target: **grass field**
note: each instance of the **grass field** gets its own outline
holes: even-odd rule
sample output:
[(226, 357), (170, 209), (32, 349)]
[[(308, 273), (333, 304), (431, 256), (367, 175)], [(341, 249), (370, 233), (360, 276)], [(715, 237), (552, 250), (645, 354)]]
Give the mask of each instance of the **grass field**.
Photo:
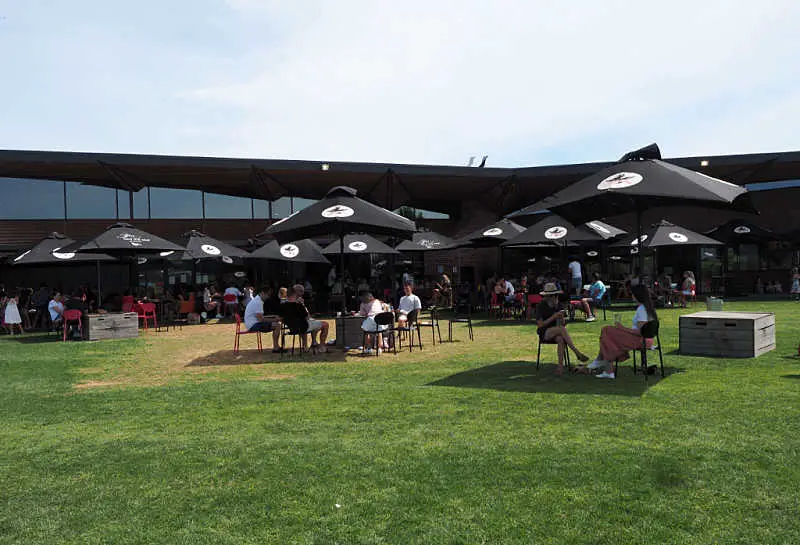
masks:
[[(536, 372), (533, 325), (478, 323), (474, 344), (458, 326), (457, 342), (379, 358), (344, 357), (341, 353), (284, 362), (248, 349), (238, 358), (231, 354), (232, 325), (199, 326), (133, 340), (96, 343), (41, 342), (42, 337), (0, 338), (0, 544), (68, 543), (485, 544), (711, 543), (800, 544), (800, 409), (800, 303), (727, 304), (731, 310), (776, 311), (778, 349), (755, 360), (719, 360), (677, 356), (677, 310), (661, 311), (662, 333), (668, 376), (648, 383), (625, 367), (616, 381), (554, 374), (554, 346), (543, 349), (544, 365)], [(569, 326), (580, 346), (594, 355), (601, 322)], [(243, 348), (252, 349), (254, 339), (244, 338)]]

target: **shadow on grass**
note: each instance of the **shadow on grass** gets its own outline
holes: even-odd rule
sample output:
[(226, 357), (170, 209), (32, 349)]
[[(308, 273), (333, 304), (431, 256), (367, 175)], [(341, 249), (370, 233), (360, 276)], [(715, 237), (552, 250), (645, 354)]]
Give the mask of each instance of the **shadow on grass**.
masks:
[(0, 340), (15, 342), (23, 344), (36, 344), (56, 342), (63, 342), (63, 337), (61, 333), (47, 333), (41, 332), (39, 333), (10, 336), (7, 335), (0, 337)]
[[(650, 375), (646, 383), (640, 372), (634, 375), (630, 366), (620, 366), (616, 380), (597, 379), (595, 375), (571, 374), (565, 373), (561, 376), (556, 376), (556, 364), (541, 364), (537, 372), (535, 362), (523, 361), (504, 361), (487, 366), (458, 373), (430, 383), (427, 386), (438, 386), (485, 389), (505, 391), (537, 393), (586, 394), (641, 396), (649, 387), (657, 384), (662, 378), (660, 374)], [(681, 370), (674, 368), (665, 368), (666, 378)]]
[(787, 375), (782, 375), (781, 378), (789, 379), (793, 379), (800, 380), (800, 374), (789, 374)]
[(234, 354), (232, 350), (222, 350), (196, 358), (185, 365), (185, 367), (219, 367), (258, 364), (303, 363), (346, 362), (346, 353), (341, 350), (329, 348), (327, 352), (314, 354), (308, 353), (301, 354), (297, 348), (293, 356), (289, 351), (282, 355), (272, 352), (270, 348), (265, 347), (263, 353), (255, 349), (242, 349), (238, 354)]

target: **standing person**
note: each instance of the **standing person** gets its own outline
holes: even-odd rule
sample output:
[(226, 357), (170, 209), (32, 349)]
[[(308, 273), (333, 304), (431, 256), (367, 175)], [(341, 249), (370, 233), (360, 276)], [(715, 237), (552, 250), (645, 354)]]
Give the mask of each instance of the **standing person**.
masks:
[(19, 296), (18, 292), (14, 292), (7, 297), (4, 315), (4, 322), (10, 333), (13, 337), (15, 325), (16, 326), (21, 336), (24, 332), (21, 316), (18, 308)]
[(231, 285), (225, 289), (223, 294), (224, 310), (224, 314), (227, 315), (229, 310), (231, 314), (235, 313), (239, 311), (239, 300), (243, 294), (237, 286)]
[(800, 300), (800, 272), (796, 266), (792, 270), (790, 294), (792, 295), (794, 300)]
[(564, 292), (553, 283), (547, 283), (540, 294), (543, 298), (542, 302), (537, 305), (535, 317), (540, 341), (549, 343), (556, 342), (558, 346), (558, 361), (557, 374), (562, 374), (567, 348), (571, 349), (581, 362), (588, 361), (588, 357), (577, 348), (563, 323), (565, 314), (560, 308), (558, 296)]
[[(587, 368), (592, 369), (605, 369), (597, 378), (615, 378), (612, 365), (614, 361), (623, 361), (627, 359), (629, 350), (641, 349), (642, 343), (641, 328), (647, 323), (658, 319), (654, 304), (648, 288), (642, 285), (632, 287), (632, 295), (638, 305), (632, 321), (632, 328), (627, 328), (618, 323), (613, 326), (607, 326), (602, 329), (600, 339), (600, 348), (598, 356)], [(647, 339), (646, 343), (648, 347), (652, 345), (652, 339)]]
[(210, 285), (206, 284), (203, 289), (202, 295), (203, 301), (203, 309), (206, 314), (206, 317), (211, 317), (215, 312), (220, 318), (218, 303), (214, 298), (214, 294)]
[(580, 295), (582, 290), (582, 272), (581, 265), (576, 256), (573, 256), (568, 266), (571, 278), (570, 283), (570, 288), (574, 295)]
[[(321, 354), (327, 351), (326, 343), (329, 330), (329, 323), (325, 321), (314, 319), (305, 307), (305, 303), (303, 297), (305, 293), (305, 287), (300, 284), (295, 284), (292, 288), (288, 295), (288, 302), (295, 302), (301, 304), (305, 309), (307, 314), (308, 326), (307, 332), (311, 334), (312, 342), (311, 347), (317, 349)], [(316, 339), (319, 332), (319, 343)]]
[(686, 309), (687, 305), (687, 297), (691, 297), (696, 288), (694, 276), (693, 272), (686, 270), (683, 274), (683, 278), (681, 286), (681, 307)]
[(281, 322), (274, 303), (270, 297), (270, 289), (266, 286), (262, 286), (257, 294), (250, 302), (245, 309), (244, 318), (245, 326), (248, 331), (268, 332), (272, 332), (273, 344), (273, 353), (281, 353), (279, 338), (280, 338)]
[(36, 316), (34, 326), (36, 328), (42, 327), (43, 329), (46, 325), (47, 315), (47, 307), (51, 297), (51, 293), (46, 283), (42, 283), (36, 293), (33, 300), (33, 304), (36, 311)]

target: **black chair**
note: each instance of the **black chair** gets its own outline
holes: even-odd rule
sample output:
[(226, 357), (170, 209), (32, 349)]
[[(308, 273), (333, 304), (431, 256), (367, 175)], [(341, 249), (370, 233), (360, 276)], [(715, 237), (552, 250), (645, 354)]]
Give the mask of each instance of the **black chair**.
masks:
[[(372, 338), (370, 348), (374, 348), (376, 356), (379, 347), (378, 342), (378, 333), (381, 333), (384, 338), (387, 338), (387, 335), (393, 334), (395, 330), (394, 323), (394, 314), (391, 312), (381, 312), (374, 317), (375, 323), (379, 328), (382, 326), (387, 328), (379, 331), (373, 332), (362, 331), (362, 346), (366, 347), (366, 339), (367, 335), (372, 335)], [(394, 353), (397, 354), (396, 344), (394, 344)]]
[[(657, 344), (657, 348), (659, 356), (661, 376), (664, 377), (665, 375), (663, 356), (659, 332), (659, 328), (660, 324), (658, 320), (654, 320), (646, 323), (641, 329), (640, 332), (642, 336), (642, 347), (633, 351), (633, 370), (635, 375), (637, 368), (637, 351), (641, 356), (641, 367), (646, 382), (648, 379), (648, 349), (646, 343), (647, 339), (654, 339)], [(619, 361), (616, 359), (614, 367), (616, 376)]]
[(430, 308), (430, 319), (421, 321), (417, 320), (417, 328), (429, 327), (431, 328), (433, 345), (435, 346), (436, 342), (436, 333), (438, 333), (439, 341), (440, 345), (442, 341), (441, 333), (439, 324), (438, 311), (436, 306)]
[[(296, 337), (303, 336), (300, 340), (300, 354), (301, 356), (306, 343), (306, 336), (308, 333), (308, 312), (302, 304), (294, 302), (287, 302), (280, 305), (278, 313), (282, 320), (281, 339), (281, 358), (285, 349), (285, 337), (288, 335), (292, 337), (292, 342), (291, 355), (294, 356), (295, 342)], [(312, 346), (311, 350), (316, 354), (316, 348)]]
[(397, 341), (400, 349), (402, 349), (402, 343), (403, 333), (408, 334), (409, 346), (409, 352), (413, 351), (414, 343), (414, 332), (416, 332), (420, 350), (423, 350), (420, 330), (417, 323), (419, 318), (419, 309), (415, 309), (408, 314), (407, 317), (406, 324), (402, 326), (398, 324), (394, 329), (398, 334)]
[[(541, 348), (543, 344), (552, 345), (558, 345), (557, 341), (545, 341), (542, 337), (537, 334), (538, 341), (537, 358), (537, 366), (536, 368), (538, 372), (540, 364)], [(565, 362), (568, 370), (571, 370), (571, 364), (569, 348), (565, 344)]]
[(453, 342), (453, 323), (466, 323), (468, 328), (468, 333), (470, 341), (474, 341), (474, 337), (472, 321), (472, 306), (468, 300), (459, 300), (454, 308), (453, 315), (450, 317), (448, 325), (448, 338), (449, 342)]

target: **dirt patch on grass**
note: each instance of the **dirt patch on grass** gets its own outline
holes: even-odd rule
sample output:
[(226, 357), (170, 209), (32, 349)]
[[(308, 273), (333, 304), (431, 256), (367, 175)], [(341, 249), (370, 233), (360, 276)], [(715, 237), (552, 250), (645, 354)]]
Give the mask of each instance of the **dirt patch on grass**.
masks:
[(108, 387), (114, 387), (119, 386), (125, 384), (121, 381), (88, 381), (86, 382), (78, 383), (74, 385), (74, 388), (81, 390), (86, 389)]

